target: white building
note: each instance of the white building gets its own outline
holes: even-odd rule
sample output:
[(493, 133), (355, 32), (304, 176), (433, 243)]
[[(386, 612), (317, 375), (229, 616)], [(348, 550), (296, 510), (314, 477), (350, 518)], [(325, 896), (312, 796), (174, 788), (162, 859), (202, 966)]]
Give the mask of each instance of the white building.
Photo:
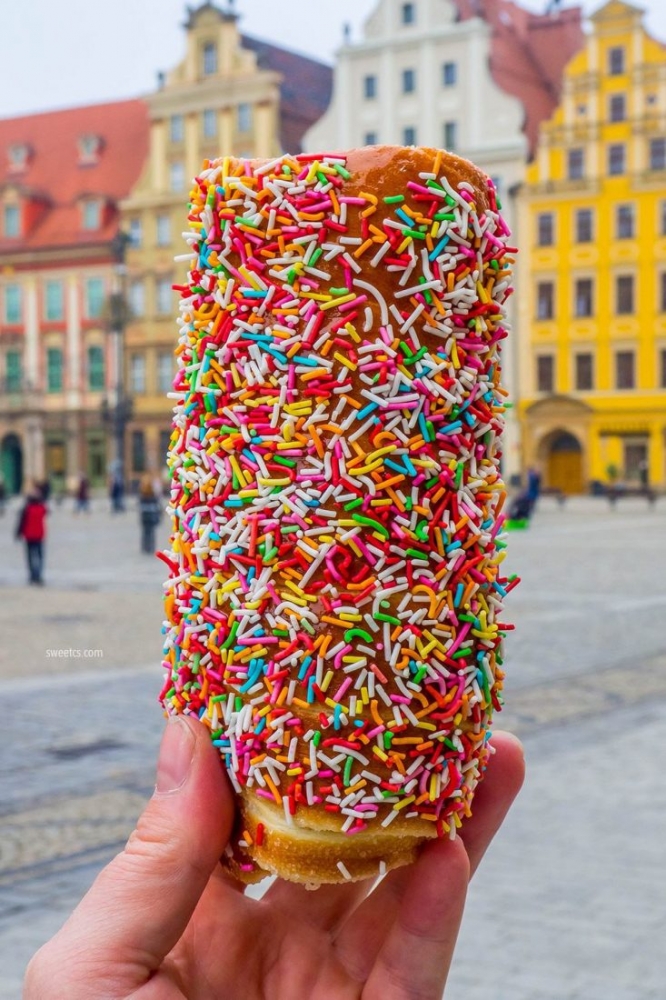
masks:
[[(353, 42), (347, 37), (337, 54), (332, 101), (326, 113), (307, 133), (303, 144), (307, 152), (380, 144), (418, 145), (446, 148), (472, 160), (494, 180), (511, 226), (515, 188), (521, 183), (539, 120), (553, 110), (562, 66), (580, 44), (580, 9), (535, 16), (507, 0), (380, 0), (365, 24), (361, 41)], [(518, 422), (511, 409), (507, 415), (504, 476), (508, 479), (520, 470)], [(504, 358), (505, 382), (515, 403), (517, 386), (515, 367), (517, 331), (506, 344)], [(550, 50), (545, 60), (544, 45)]]

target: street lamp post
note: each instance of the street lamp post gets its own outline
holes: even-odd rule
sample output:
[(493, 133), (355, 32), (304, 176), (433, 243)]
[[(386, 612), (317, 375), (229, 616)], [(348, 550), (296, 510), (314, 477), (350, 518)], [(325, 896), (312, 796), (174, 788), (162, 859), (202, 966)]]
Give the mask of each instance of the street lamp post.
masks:
[(116, 383), (113, 400), (111, 406), (106, 399), (103, 403), (103, 416), (112, 433), (115, 454), (112, 466), (112, 497), (115, 510), (122, 510), (127, 481), (125, 470), (125, 431), (132, 414), (132, 401), (126, 390), (125, 381), (124, 347), (125, 329), (128, 319), (128, 310), (125, 290), (127, 269), (125, 262), (126, 248), (130, 241), (129, 235), (119, 230), (112, 242), (111, 247), (114, 260), (114, 287), (109, 297), (107, 309), (107, 330), (111, 340), (111, 351), (115, 364)]

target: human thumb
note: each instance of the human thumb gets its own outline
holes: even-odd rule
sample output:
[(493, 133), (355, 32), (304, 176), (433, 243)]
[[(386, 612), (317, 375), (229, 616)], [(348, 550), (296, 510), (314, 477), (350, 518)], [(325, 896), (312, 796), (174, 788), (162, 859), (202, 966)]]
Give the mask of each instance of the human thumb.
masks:
[(80, 977), (85, 978), (84, 968), (108, 969), (107, 987), (127, 991), (140, 986), (159, 965), (181, 937), (227, 843), (233, 819), (233, 799), (217, 753), (204, 726), (191, 717), (177, 716), (168, 721), (160, 748), (155, 792), (123, 851), (100, 873), (90, 890), (58, 935), (42, 951), (56, 947), (60, 964), (65, 953), (75, 955)]

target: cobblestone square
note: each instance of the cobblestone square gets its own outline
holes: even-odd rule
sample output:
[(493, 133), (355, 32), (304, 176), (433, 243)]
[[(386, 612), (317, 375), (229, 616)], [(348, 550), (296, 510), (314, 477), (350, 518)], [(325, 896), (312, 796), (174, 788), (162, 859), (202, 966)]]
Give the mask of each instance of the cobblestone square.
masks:
[[(666, 642), (662, 625), (666, 596), (666, 501), (649, 509), (642, 500), (626, 500), (610, 511), (603, 501), (579, 499), (560, 508), (544, 500), (531, 528), (511, 535), (509, 564), (524, 580), (508, 604), (507, 618), (518, 626), (507, 642), (507, 706), (501, 723), (524, 738), (528, 763), (527, 785), (472, 886), (448, 996), (484, 1000), (663, 1000), (666, 971), (662, 942), (666, 910), (666, 796), (659, 750), (666, 737)], [(16, 508), (0, 518), (0, 571), (1, 623), (0, 674), (5, 700), (0, 767), (0, 1000), (17, 1000), (26, 962), (37, 947), (57, 929), (102, 865), (121, 847), (151, 789), (162, 718), (156, 699), (160, 684), (161, 562), (139, 552), (138, 516), (134, 509), (114, 518), (104, 500), (96, 500), (91, 515), (75, 515), (66, 504), (51, 511), (45, 589), (26, 587), (21, 548), (11, 540)]]

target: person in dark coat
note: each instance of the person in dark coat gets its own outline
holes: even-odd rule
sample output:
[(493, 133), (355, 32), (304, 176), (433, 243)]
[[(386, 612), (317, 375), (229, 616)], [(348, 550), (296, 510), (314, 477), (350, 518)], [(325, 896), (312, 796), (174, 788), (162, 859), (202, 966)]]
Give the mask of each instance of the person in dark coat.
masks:
[(124, 488), (122, 476), (116, 473), (112, 477), (110, 487), (110, 496), (112, 513), (124, 512)]
[(19, 516), (16, 531), (16, 539), (24, 539), (30, 584), (43, 585), (44, 544), (46, 533), (46, 523), (47, 509), (40, 495), (32, 492), (28, 496)]
[(84, 511), (89, 512), (90, 508), (90, 502), (89, 483), (87, 477), (81, 474), (76, 494), (76, 499), (75, 512), (79, 512)]
[(161, 515), (161, 508), (160, 501), (156, 493), (152, 482), (149, 476), (145, 476), (142, 480), (140, 485), (139, 506), (141, 529), (141, 548), (143, 552), (153, 554), (155, 550), (155, 531)]

